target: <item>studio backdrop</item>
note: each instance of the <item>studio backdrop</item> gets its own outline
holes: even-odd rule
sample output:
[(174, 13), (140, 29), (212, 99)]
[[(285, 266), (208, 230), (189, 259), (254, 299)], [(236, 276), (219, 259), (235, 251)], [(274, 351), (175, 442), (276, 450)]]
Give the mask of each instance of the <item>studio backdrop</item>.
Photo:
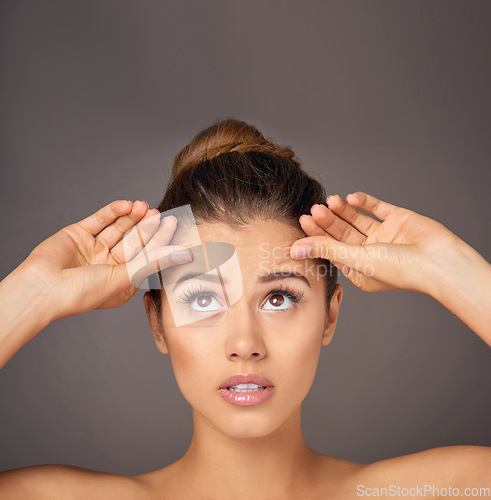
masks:
[[(293, 147), (307, 171), (318, 177), (330, 195), (362, 191), (440, 221), (489, 260), (491, 247), (489, 224), (491, 77), (490, 1), (247, 1), (42, 1), (13, 0), (0, 3), (0, 113), (1, 139), (0, 224), (2, 239), (0, 274), (2, 279), (24, 260), (36, 245), (66, 225), (79, 221), (116, 199), (147, 200), (153, 208), (161, 200), (175, 154), (199, 131), (219, 118), (236, 117), (257, 126), (265, 136)], [(315, 382), (303, 405), (302, 426), (307, 445), (322, 453), (360, 462), (370, 462), (440, 446), (464, 444), (491, 446), (491, 354), (488, 346), (461, 321), (430, 296), (404, 291), (365, 293), (340, 276), (345, 293), (333, 342), (322, 350)], [(0, 372), (0, 470), (40, 464), (65, 464), (123, 474), (138, 474), (163, 467), (184, 455), (192, 435), (192, 413), (175, 382), (169, 357), (157, 350), (144, 311), (142, 289), (125, 306), (57, 320), (36, 336)]]

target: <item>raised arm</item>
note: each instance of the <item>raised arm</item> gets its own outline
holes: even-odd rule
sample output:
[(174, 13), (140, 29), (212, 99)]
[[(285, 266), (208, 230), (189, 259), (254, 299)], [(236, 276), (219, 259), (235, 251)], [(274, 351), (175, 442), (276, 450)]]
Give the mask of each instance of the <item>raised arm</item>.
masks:
[(491, 347), (491, 265), (476, 251), (461, 239), (454, 246), (450, 247), (444, 257), (434, 264), (432, 278), (428, 284), (429, 289), (428, 293), (458, 317)]
[[(52, 321), (96, 309), (116, 307), (123, 305), (135, 294), (144, 278), (160, 269), (183, 262), (172, 260), (172, 254), (187, 248), (169, 245), (176, 228), (176, 217), (167, 217), (161, 220), (159, 210), (149, 210), (146, 202), (132, 202), (119, 199), (81, 221), (67, 226), (37, 246), (26, 259), (0, 283), (0, 369), (4, 366), (18, 351)], [(130, 266), (134, 274), (129, 273)]]
[[(291, 249), (292, 258), (307, 256), (328, 259), (354, 284), (362, 290), (370, 292), (403, 289), (427, 294), (433, 297), (458, 317), (491, 347), (491, 265), (475, 250), (439, 222), (410, 210), (387, 203), (363, 192), (357, 192), (347, 196), (346, 201), (336, 194), (327, 198), (328, 207), (321, 205), (313, 205), (310, 215), (302, 215), (300, 223), (307, 236), (296, 241)], [(299, 246), (309, 245), (312, 249), (305, 247), (308, 254), (303, 254)], [(360, 209), (376, 216), (377, 220), (364, 213)]]
[(29, 280), (29, 273), (21, 265), (8, 275), (0, 284), (0, 369), (4, 366), (18, 351), (41, 331), (52, 321), (51, 315), (52, 311), (49, 299), (46, 295), (35, 290)]

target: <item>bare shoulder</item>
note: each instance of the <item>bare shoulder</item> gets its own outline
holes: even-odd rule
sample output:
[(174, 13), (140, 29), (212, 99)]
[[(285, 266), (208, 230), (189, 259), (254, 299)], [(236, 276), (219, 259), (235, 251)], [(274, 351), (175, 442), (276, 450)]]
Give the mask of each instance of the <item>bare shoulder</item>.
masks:
[(326, 455), (316, 452), (315, 462), (319, 465), (314, 467), (313, 466), (314, 476), (311, 482), (314, 488), (310, 495), (302, 495), (302, 498), (335, 498), (339, 500), (354, 498), (355, 491), (353, 487), (357, 477), (366, 469), (367, 464), (348, 460)]
[(324, 477), (328, 474), (332, 482), (335, 477), (337, 481), (342, 482), (354, 476), (367, 468), (367, 464), (348, 460), (323, 454), (316, 452), (320, 466), (318, 470), (320, 475)]
[(392, 484), (407, 488), (419, 485), (433, 485), (437, 487), (447, 487), (451, 485), (458, 488), (473, 487), (491, 487), (491, 447), (460, 445), (435, 448), (411, 454), (383, 460), (366, 465), (356, 476), (357, 482), (361, 484), (384, 486)]
[[(313, 498), (326, 498), (333, 497), (339, 500), (352, 499), (366, 496), (391, 497), (428, 496), (457, 496), (456, 487), (462, 496), (471, 496), (471, 489), (474, 496), (491, 496), (491, 448), (482, 446), (449, 446), (425, 450), (417, 453), (387, 459), (367, 464), (350, 461), (323, 455), (319, 461), (320, 465), (316, 482), (322, 495), (313, 496)], [(449, 493), (449, 487), (455, 488)], [(433, 488), (440, 488), (437, 493)]]
[(123, 499), (145, 498), (145, 489), (143, 484), (135, 477), (103, 472), (67, 465), (38, 465), (0, 472), (0, 498), (24, 500), (30, 498), (55, 500), (60, 499), (69, 500), (88, 499)]

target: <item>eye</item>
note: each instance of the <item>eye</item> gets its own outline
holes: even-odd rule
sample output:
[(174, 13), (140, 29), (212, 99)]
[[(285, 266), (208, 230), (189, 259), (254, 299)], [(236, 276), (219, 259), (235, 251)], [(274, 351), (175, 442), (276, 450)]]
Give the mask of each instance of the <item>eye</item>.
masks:
[(269, 310), (286, 310), (292, 308), (295, 303), (300, 302), (304, 294), (303, 292), (297, 292), (293, 289), (286, 287), (281, 287), (278, 289), (272, 290), (268, 296), (264, 304), (266, 306), (272, 306), (270, 307), (264, 307), (264, 309)]
[[(200, 313), (207, 312), (215, 312), (225, 309), (222, 303), (214, 292), (202, 288), (198, 289), (196, 288), (185, 291), (179, 296), (180, 302), (189, 305), (192, 310)], [(302, 297), (304, 296), (304, 292), (298, 292), (291, 288), (283, 286), (271, 291), (263, 305), (264, 310), (287, 310), (293, 307), (295, 303), (302, 301)]]
[(183, 292), (180, 296), (180, 302), (189, 305), (191, 309), (197, 312), (213, 312), (224, 309), (224, 308), (214, 292), (208, 290), (202, 289), (193, 289)]

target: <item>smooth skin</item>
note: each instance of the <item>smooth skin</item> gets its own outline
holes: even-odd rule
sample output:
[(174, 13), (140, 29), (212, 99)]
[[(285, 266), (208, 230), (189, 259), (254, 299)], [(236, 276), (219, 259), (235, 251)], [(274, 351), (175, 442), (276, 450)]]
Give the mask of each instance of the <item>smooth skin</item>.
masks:
[[(190, 446), (184, 456), (164, 469), (140, 476), (151, 491), (165, 493), (170, 498), (203, 498), (202, 491), (215, 500), (234, 498), (274, 499), (305, 498), (334, 474), (324, 468), (324, 455), (309, 449), (303, 438), (301, 427), (301, 406), (313, 383), (322, 347), (329, 344), (334, 333), (342, 297), (342, 286), (338, 284), (331, 299), (329, 315), (326, 310), (324, 269), (317, 270), (313, 262), (291, 260), (290, 245), (303, 234), (300, 228), (281, 222), (262, 219), (236, 231), (223, 223), (201, 223), (197, 226), (201, 242), (218, 241), (227, 242), (234, 246), (240, 264), (242, 295), (230, 308), (226, 308), (221, 286), (195, 278), (180, 283), (174, 292), (176, 296), (187, 295), (190, 302), (182, 305), (193, 322), (177, 327), (173, 324), (169, 303), (170, 290), (163, 296), (161, 316), (153, 307), (150, 293), (144, 294), (145, 306), (150, 325), (160, 352), (170, 355), (175, 378), (182, 394), (192, 408), (193, 418), (193, 434)], [(267, 377), (274, 386), (274, 394), (267, 402), (251, 407), (237, 407), (225, 401), (218, 390), (226, 378), (237, 373), (254, 373)], [(221, 274), (230, 289), (238, 277), (236, 271), (222, 265)], [(169, 273), (185, 275), (189, 270), (174, 268)], [(222, 310), (219, 314), (212, 315), (199, 309)], [(294, 299), (280, 293), (287, 289)], [(200, 308), (198, 296), (208, 307)], [(200, 289), (202, 295), (191, 295)]]
[[(295, 246), (311, 242), (314, 249), (306, 258), (328, 258), (337, 265), (349, 280), (362, 290), (373, 292), (401, 288), (431, 295), (456, 315), (487, 343), (491, 345), (490, 323), (491, 267), (482, 256), (438, 222), (405, 209), (384, 202), (366, 193), (359, 192), (348, 196), (346, 201), (337, 196), (328, 198), (329, 209), (319, 204), (312, 207), (311, 215), (302, 216), (299, 221), (307, 237), (294, 242)], [(0, 283), (0, 362), (2, 367), (24, 345), (53, 320), (103, 307), (119, 307), (136, 293), (125, 270), (124, 256), (113, 248), (129, 229), (148, 215), (148, 207), (119, 200), (79, 223), (76, 231), (67, 231), (67, 237), (59, 233), (41, 243), (25, 261)], [(432, 484), (438, 487), (491, 487), (491, 448), (478, 446), (449, 446), (368, 464), (360, 464), (318, 454), (314, 456), (316, 480), (302, 498), (358, 498), (355, 486), (378, 487), (390, 484), (413, 487), (417, 484)], [(194, 498), (217, 498), (200, 490), (192, 496), (170, 495), (168, 490), (156, 489), (150, 475), (123, 476), (61, 465), (41, 465), (0, 472), (0, 498), (119, 498)], [(159, 241), (169, 239), (174, 230), (167, 228)], [(360, 209), (379, 217), (380, 222), (363, 213)], [(169, 482), (178, 477), (168, 473)]]

